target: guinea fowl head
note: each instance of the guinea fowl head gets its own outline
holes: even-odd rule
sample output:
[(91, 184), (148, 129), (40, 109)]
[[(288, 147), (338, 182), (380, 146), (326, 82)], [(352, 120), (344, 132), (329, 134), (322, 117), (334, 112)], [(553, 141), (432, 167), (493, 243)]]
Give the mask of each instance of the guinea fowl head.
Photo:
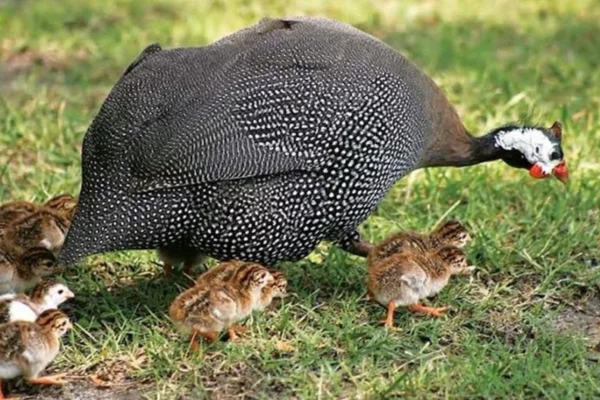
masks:
[(516, 168), (523, 168), (529, 170), (529, 174), (536, 179), (546, 178), (553, 175), (565, 184), (568, 179), (568, 171), (561, 146), (562, 136), (562, 125), (557, 121), (549, 128), (530, 126), (505, 126), (492, 131), (489, 136), (494, 138), (494, 145), (499, 151), (500, 158), (509, 165)]

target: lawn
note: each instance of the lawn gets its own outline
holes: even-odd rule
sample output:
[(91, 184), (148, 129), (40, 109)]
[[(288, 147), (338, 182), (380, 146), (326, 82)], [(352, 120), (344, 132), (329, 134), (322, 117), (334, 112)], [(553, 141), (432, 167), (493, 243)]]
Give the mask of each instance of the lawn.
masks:
[[(434, 169), (416, 172), (398, 182), (360, 231), (374, 242), (399, 229), (427, 230), (449, 215), (467, 224), (475, 240), (466, 250), (477, 271), (472, 277), (456, 277), (430, 304), (451, 306), (449, 316), (436, 319), (399, 310), (395, 329), (387, 332), (379, 323), (385, 310), (365, 301), (365, 262), (325, 243), (304, 261), (283, 264), (293, 295), (246, 322), (250, 329), (241, 342), (202, 344), (200, 354), (189, 354), (186, 340), (178, 335), (165, 313), (172, 299), (190, 283), (184, 278), (166, 279), (152, 251), (93, 256), (65, 272), (63, 278), (78, 296), (65, 308), (76, 321), (75, 330), (64, 341), (64, 349), (48, 371), (70, 373), (71, 383), (64, 388), (33, 388), (17, 382), (8, 385), (9, 393), (54, 398), (116, 398), (181, 398), (427, 398), (588, 398), (600, 396), (600, 278), (598, 174), (600, 170), (600, 51), (600, 1), (497, 1), (418, 1), (305, 2), (294, 7), (285, 1), (227, 1), (0, 0), (0, 201), (18, 199), (43, 200), (58, 192), (78, 193), (80, 182), (80, 152), (83, 135), (110, 89), (130, 62), (150, 43), (159, 41), (164, 48), (203, 45), (267, 16), (305, 14), (322, 15), (346, 21), (382, 39), (417, 63), (440, 84), (470, 130), (479, 135), (505, 122), (524, 121), (550, 126), (555, 119), (564, 123), (564, 150), (572, 176), (566, 188), (557, 179), (538, 181), (499, 162), (465, 169)], [(95, 374), (106, 383), (97, 389), (87, 377)]]

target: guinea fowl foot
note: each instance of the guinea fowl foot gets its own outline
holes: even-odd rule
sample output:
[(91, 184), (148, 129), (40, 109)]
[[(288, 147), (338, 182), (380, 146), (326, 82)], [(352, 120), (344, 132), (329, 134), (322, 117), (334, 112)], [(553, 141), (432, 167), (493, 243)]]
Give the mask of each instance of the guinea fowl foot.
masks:
[(173, 275), (173, 265), (165, 263), (164, 265), (163, 263), (163, 268), (165, 275), (165, 276), (169, 277)]
[(246, 332), (248, 328), (247, 327), (239, 326), (233, 326), (228, 329), (229, 340), (231, 341), (235, 341), (239, 340), (239, 338), (238, 333), (242, 333)]
[(444, 316), (444, 312), (448, 309), (448, 307), (444, 307), (438, 308), (429, 307), (418, 304), (413, 304), (408, 307), (410, 311), (417, 312), (422, 312), (429, 315), (433, 316), (440, 317)]
[(63, 378), (68, 374), (64, 373), (60, 374), (48, 376), (29, 379), (28, 382), (32, 384), (45, 385), (62, 385), (68, 382), (62, 379)]

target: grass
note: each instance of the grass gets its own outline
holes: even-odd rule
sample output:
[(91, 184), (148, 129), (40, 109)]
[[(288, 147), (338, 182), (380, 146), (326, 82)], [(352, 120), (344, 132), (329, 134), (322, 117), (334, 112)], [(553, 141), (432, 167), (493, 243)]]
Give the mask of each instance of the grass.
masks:
[[(389, 43), (425, 69), (443, 88), (469, 128), (478, 134), (506, 122), (523, 120), (548, 125), (560, 119), (565, 127), (564, 148), (572, 176), (566, 189), (557, 180), (537, 181), (498, 162), (469, 168), (419, 171), (397, 183), (361, 229), (367, 239), (378, 241), (396, 229), (427, 230), (448, 214), (468, 224), (475, 239), (467, 253), (479, 270), (472, 278), (457, 278), (431, 303), (453, 307), (448, 318), (432, 319), (399, 310), (396, 318), (397, 330), (386, 332), (378, 323), (384, 310), (364, 301), (365, 262), (324, 243), (303, 262), (283, 264), (294, 296), (247, 321), (251, 329), (243, 342), (203, 345), (201, 355), (188, 355), (185, 340), (177, 335), (165, 314), (169, 303), (188, 283), (183, 279), (165, 280), (152, 252), (133, 252), (92, 257), (63, 275), (78, 297), (68, 308), (78, 323), (51, 371), (68, 371), (74, 378), (71, 389), (80, 390), (90, 384), (75, 378), (95, 373), (113, 382), (112, 390), (130, 385), (150, 399), (251, 397), (256, 398), (405, 398), (588, 398), (600, 396), (600, 369), (593, 346), (600, 338), (585, 341), (585, 329), (576, 325), (566, 332), (557, 330), (555, 322), (566, 315), (576, 316), (600, 298), (598, 174), (600, 170), (600, 76), (597, 72), (600, 5), (597, 1), (532, 1), (470, 2), (468, 8), (461, 1), (356, 1), (348, 4), (311, 1), (293, 7), (284, 1), (111, 1), (4, 1), (0, 1), (0, 201), (19, 199), (43, 200), (58, 192), (79, 192), (81, 139), (108, 92), (123, 71), (145, 46), (158, 40), (164, 47), (203, 45), (269, 15), (311, 14), (328, 16), (350, 22)], [(17, 389), (35, 395), (52, 395), (52, 389)]]

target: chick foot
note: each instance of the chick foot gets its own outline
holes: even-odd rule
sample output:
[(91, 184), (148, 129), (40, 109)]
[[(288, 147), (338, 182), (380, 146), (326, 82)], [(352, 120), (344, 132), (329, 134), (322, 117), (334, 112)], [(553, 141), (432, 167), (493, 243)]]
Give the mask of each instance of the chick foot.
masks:
[(163, 268), (165, 275), (165, 276), (169, 277), (172, 276), (173, 272), (173, 265), (165, 263), (163, 264)]
[(247, 327), (239, 326), (233, 326), (228, 329), (229, 340), (231, 341), (235, 341), (239, 340), (239, 338), (238, 333), (242, 333), (246, 332), (248, 328)]
[(63, 379), (67, 374), (63, 373), (64, 374), (60, 374), (42, 377), (34, 378), (32, 378), (28, 380), (27, 381), (32, 384), (45, 385), (62, 385), (66, 383), (67, 383), (67, 381)]
[(422, 312), (429, 315), (433, 316), (440, 317), (444, 316), (444, 312), (448, 309), (448, 307), (444, 307), (438, 308), (429, 307), (418, 304), (413, 304), (408, 307), (410, 311), (417, 312)]

